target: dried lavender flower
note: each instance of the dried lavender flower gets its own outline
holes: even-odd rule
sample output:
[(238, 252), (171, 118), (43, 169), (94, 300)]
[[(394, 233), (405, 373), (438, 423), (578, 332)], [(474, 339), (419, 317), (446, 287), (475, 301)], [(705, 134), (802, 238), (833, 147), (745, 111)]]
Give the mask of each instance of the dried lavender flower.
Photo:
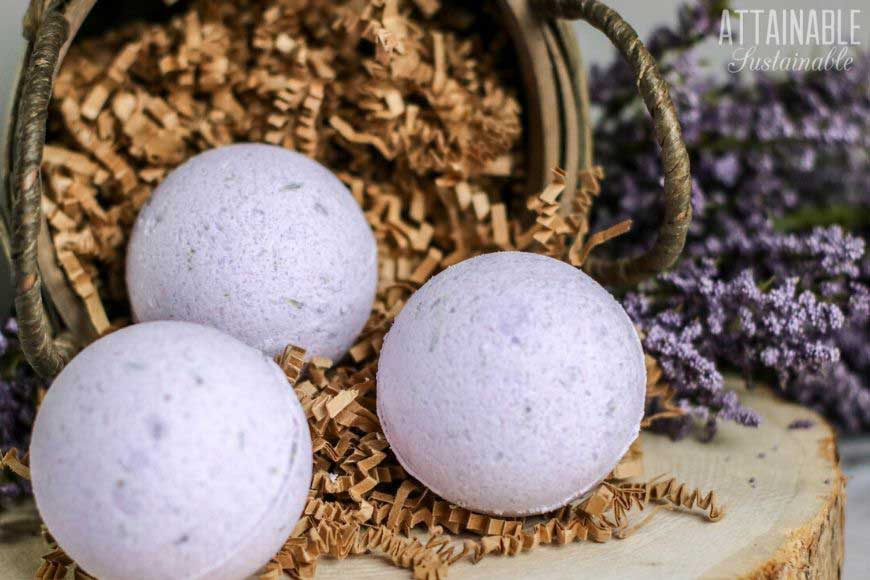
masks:
[(788, 425), (788, 429), (793, 430), (808, 429), (814, 426), (815, 422), (810, 419), (796, 419)]
[[(750, 379), (772, 380), (797, 400), (824, 411), (846, 430), (870, 429), (870, 414), (865, 403), (870, 355), (868, 321), (870, 276), (865, 246), (870, 222), (870, 98), (865, 85), (870, 73), (870, 54), (858, 51), (851, 71), (822, 71), (775, 76), (756, 73), (718, 78), (704, 68), (696, 46), (717, 34), (719, 17), (727, 2), (701, 0), (680, 7), (676, 26), (655, 30), (648, 43), (670, 85), (693, 165), (692, 198), (695, 216), (680, 266), (625, 298), (627, 308), (645, 333), (645, 348), (659, 358), (664, 373), (691, 419), (656, 421), (656, 427), (681, 436), (692, 430), (688, 422), (701, 421), (709, 434), (718, 418), (750, 425), (759, 421), (723, 384), (722, 373), (736, 370)], [(629, 217), (635, 219), (635, 232), (654, 232), (660, 215), (657, 195), (662, 179), (659, 154), (647, 115), (634, 95), (630, 69), (619, 60), (609, 67), (592, 69), (590, 93), (602, 113), (596, 127), (597, 155), (608, 177), (603, 186), (619, 195), (602, 195), (595, 216), (599, 227)], [(610, 246), (615, 254), (639, 252), (647, 242), (628, 235)]]
[[(24, 360), (18, 344), (17, 335), (17, 323), (13, 317), (4, 322), (0, 334), (0, 456), (11, 448), (24, 450), (28, 448), (31, 429), (35, 415), (35, 397), (38, 381)], [(0, 499), (16, 497), (29, 493), (29, 483), (7, 471), (0, 473)]]

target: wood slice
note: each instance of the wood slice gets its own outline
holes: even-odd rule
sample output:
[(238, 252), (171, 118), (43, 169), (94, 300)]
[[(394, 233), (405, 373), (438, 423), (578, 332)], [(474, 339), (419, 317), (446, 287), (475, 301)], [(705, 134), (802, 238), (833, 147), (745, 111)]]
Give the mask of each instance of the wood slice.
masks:
[[(844, 479), (839, 467), (834, 434), (829, 426), (814, 413), (772, 397), (769, 393), (757, 391), (744, 394), (744, 401), (763, 415), (764, 423), (756, 430), (724, 424), (715, 440), (708, 445), (691, 440), (674, 443), (662, 436), (643, 434), (644, 459), (648, 477), (666, 473), (694, 486), (716, 490), (727, 513), (721, 521), (712, 524), (696, 513), (663, 510), (627, 539), (598, 544), (586, 542), (559, 547), (545, 547), (514, 557), (490, 557), (475, 565), (460, 562), (450, 569), (450, 578), (473, 579), (510, 578), (688, 578), (837, 578), (843, 561)], [(0, 515), (0, 580), (18, 580), (31, 577), (46, 547), (33, 531), (39, 524), (31, 507), (25, 506)], [(358, 557), (343, 561), (324, 560), (318, 565), (317, 579), (410, 579), (411, 574), (374, 557)], [(794, 419), (812, 419), (815, 424), (808, 429), (788, 429)], [(646, 514), (636, 514), (633, 521), (640, 521)]]

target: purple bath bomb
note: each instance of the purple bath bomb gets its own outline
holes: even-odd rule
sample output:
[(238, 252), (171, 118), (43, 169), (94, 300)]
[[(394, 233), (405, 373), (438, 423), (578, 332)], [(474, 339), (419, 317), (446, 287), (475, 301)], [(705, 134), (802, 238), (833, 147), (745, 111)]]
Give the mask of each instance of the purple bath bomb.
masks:
[(103, 580), (238, 579), (254, 573), (278, 551), (292, 530), (306, 502), (312, 474), (311, 441), (304, 412), (280, 368), (263, 353), (215, 329), (184, 322), (167, 321), (138, 324), (106, 336), (83, 350), (56, 378), (40, 408), (34, 428), (30, 452), (33, 489), (40, 515), (61, 547), (88, 572)]
[(138, 321), (182, 320), (216, 327), (273, 356), (290, 343), (306, 348), (309, 354), (339, 359), (353, 343), (370, 315), (377, 285), (377, 252), (375, 239), (361, 209), (345, 186), (326, 168), (303, 155), (278, 147), (260, 144), (240, 144), (217, 148), (198, 155), (173, 171), (156, 190), (137, 218), (127, 254), (127, 285), (134, 316)]
[(385, 434), (400, 463), (413, 476), (445, 499), (462, 507), (497, 515), (524, 515), (544, 513), (565, 505), (587, 492), (611, 471), (637, 436), (644, 409), (646, 375), (642, 348), (632, 322), (611, 295), (582, 271), (556, 259), (530, 253), (504, 252), (475, 257), (449, 268), (432, 278), (411, 297), (387, 334), (380, 357), (377, 379), (377, 410)]

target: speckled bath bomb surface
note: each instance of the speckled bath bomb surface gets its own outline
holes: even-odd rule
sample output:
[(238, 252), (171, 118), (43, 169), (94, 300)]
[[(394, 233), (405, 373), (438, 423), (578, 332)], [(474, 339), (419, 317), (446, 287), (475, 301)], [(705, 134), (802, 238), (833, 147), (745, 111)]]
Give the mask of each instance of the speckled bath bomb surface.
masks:
[(641, 345), (630, 319), (611, 295), (583, 272), (561, 261), (531, 253), (504, 252), (480, 256), (453, 266), (431, 279), (409, 299), (386, 337), (380, 357), (378, 375), (378, 415), (393, 451), (406, 470), (442, 497), (461, 506), (492, 514), (521, 515), (541, 513), (555, 509), (582, 495), (609, 473), (637, 436), (644, 409), (645, 369)]
[(156, 190), (139, 215), (130, 240), (127, 259), (127, 285), (134, 317), (139, 321), (182, 320), (214, 326), (274, 356), (290, 343), (306, 348), (309, 354), (338, 359), (353, 343), (370, 314), (377, 283), (377, 247), (371, 229), (351, 193), (328, 169), (303, 155), (271, 145), (243, 144), (222, 147), (199, 154), (172, 172)]
[(156, 322), (130, 326), (95, 342), (73, 359), (52, 384), (36, 418), (30, 453), (33, 488), (39, 511), (55, 539), (85, 570), (103, 580), (133, 579), (142, 580), (193, 579), (236, 580), (253, 573), (274, 555), (292, 531), (306, 500), (312, 474), (311, 443), (305, 416), (294, 393), (280, 369), (262, 353), (217, 330), (182, 322)]

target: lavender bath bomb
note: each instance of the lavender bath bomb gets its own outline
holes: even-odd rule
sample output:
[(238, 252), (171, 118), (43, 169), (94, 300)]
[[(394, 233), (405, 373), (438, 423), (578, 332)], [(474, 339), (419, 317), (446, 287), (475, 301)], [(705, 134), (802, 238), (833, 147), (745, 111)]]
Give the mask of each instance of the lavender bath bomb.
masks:
[(176, 169), (162, 182), (138, 216), (129, 245), (127, 259), (127, 286), (134, 316), (137, 321), (182, 320), (216, 327), (273, 356), (290, 343), (306, 348), (309, 354), (339, 359), (353, 343), (370, 314), (377, 284), (377, 249), (372, 231), (351, 193), (328, 169), (303, 155), (272, 145), (242, 144), (222, 147), (199, 154)]
[(215, 329), (184, 322), (168, 321), (138, 324), (105, 336), (81, 352), (56, 378), (40, 408), (34, 428), (30, 450), (33, 490), (41, 517), (62, 548), (88, 572), (103, 580), (238, 579), (254, 573), (278, 551), (296, 524), (306, 501), (312, 473), (311, 442), (306, 419), (296, 396), (278, 366), (264, 354)]
[(544, 513), (569, 503), (589, 490), (610, 472), (637, 436), (644, 409), (645, 367), (641, 344), (630, 319), (611, 295), (583, 272), (561, 261), (531, 253), (503, 252), (480, 256), (460, 263), (433, 277), (409, 299), (384, 340), (377, 376), (377, 410), (385, 434), (400, 463), (412, 475), (446, 500), (463, 507), (495, 515), (524, 515)]

